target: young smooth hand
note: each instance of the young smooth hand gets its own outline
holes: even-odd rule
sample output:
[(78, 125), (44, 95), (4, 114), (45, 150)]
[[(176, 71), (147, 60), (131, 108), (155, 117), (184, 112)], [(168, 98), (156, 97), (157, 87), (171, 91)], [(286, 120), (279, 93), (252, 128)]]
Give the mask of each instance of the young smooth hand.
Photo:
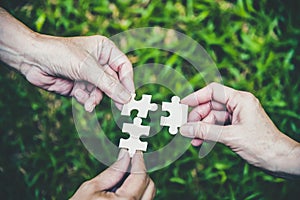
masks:
[(299, 143), (293, 140), (278, 130), (265, 112), (258, 100), (255, 96), (248, 92), (238, 91), (217, 83), (213, 83), (184, 98), (181, 102), (190, 106), (194, 107), (189, 116), (188, 123), (182, 126), (180, 131), (183, 136), (194, 138), (191, 144), (198, 146), (205, 140), (220, 142), (226, 145), (248, 162), (256, 166), (272, 172), (279, 176), (300, 176), (300, 147)]
[(103, 96), (103, 92), (113, 99), (115, 102), (123, 104), (129, 101), (131, 97), (130, 93), (134, 92), (133, 73), (132, 66), (126, 55), (121, 52), (109, 39), (103, 36), (69, 37), (69, 38), (44, 35), (32, 31), (5, 11), (4, 9), (0, 8), (0, 59), (22, 73), (30, 83), (46, 90), (55, 92), (62, 95), (70, 96), (74, 96), (80, 103), (84, 104), (87, 111), (92, 111), (97, 104), (99, 104)]
[(144, 162), (142, 153), (138, 152), (134, 155), (131, 161), (131, 170), (130, 174), (119, 188), (117, 188), (115, 192), (110, 192), (110, 188), (111, 189), (120, 182), (125, 174), (130, 163), (130, 159), (129, 155), (127, 151), (121, 150), (118, 161), (94, 178), (90, 180), (83, 183), (71, 198), (71, 200), (81, 200), (104, 199), (136, 199), (149, 200), (154, 198), (155, 194), (155, 186), (153, 182), (147, 174)]

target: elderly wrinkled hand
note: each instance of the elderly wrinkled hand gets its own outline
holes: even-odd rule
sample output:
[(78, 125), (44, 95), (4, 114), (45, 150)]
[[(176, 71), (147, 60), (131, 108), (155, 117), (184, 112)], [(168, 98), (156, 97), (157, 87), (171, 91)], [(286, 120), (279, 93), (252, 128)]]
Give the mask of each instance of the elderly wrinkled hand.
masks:
[(99, 104), (103, 96), (103, 92), (113, 99), (117, 103), (125, 104), (129, 101), (134, 90), (133, 75), (132, 65), (126, 56), (107, 38), (102, 36), (64, 37), (49, 36), (37, 33), (32, 31), (5, 11), (4, 9), (0, 8), (0, 42), (1, 46), (0, 51), (0, 59), (22, 73), (30, 83), (46, 90), (55, 92), (62, 95), (73, 96), (81, 103), (84, 104), (87, 111), (92, 111), (97, 104)]
[(248, 162), (256, 166), (275, 173), (280, 176), (300, 176), (300, 144), (278, 130), (266, 113), (258, 100), (252, 93), (235, 90), (217, 83), (213, 83), (184, 98), (181, 102), (190, 106), (194, 107), (189, 116), (189, 122), (181, 127), (181, 135), (188, 137), (193, 138), (192, 143), (196, 146), (200, 145), (204, 139), (205, 140), (220, 142), (226, 145)]

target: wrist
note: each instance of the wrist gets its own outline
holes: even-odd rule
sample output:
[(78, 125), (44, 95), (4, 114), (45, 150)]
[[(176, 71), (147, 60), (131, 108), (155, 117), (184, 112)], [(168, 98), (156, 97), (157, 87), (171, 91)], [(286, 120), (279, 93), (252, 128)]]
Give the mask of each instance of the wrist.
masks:
[(24, 25), (13, 17), (7, 12), (3, 9), (1, 9), (0, 16), (0, 28), (1, 26), (0, 35), (0, 59), (4, 62), (22, 73), (22, 66), (26, 65), (30, 66), (34, 64), (35, 58), (34, 52), (38, 52), (34, 49), (37, 48), (37, 39), (41, 35), (31, 30)]

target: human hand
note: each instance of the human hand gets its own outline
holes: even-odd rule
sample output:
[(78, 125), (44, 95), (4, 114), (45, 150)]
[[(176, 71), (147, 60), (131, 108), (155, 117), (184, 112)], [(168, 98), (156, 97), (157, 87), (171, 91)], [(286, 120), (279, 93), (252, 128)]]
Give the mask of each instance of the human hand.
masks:
[(0, 6), (0, 25), (1, 29), (0, 34), (0, 60), (1, 60), (22, 73), (30, 83), (46, 90), (55, 92), (62, 95), (73, 96), (81, 103), (85, 105), (85, 109), (91, 112), (97, 104), (99, 104), (103, 96), (102, 91), (110, 97), (117, 103), (123, 104), (128, 102), (131, 97), (130, 93), (134, 93), (133, 73), (132, 66), (126, 55), (121, 52), (108, 38), (101, 36), (71, 37), (67, 38), (61, 37), (50, 36), (37, 33), (31, 30), (12, 16), (2, 8)]
[(55, 37), (44, 35), (37, 35), (35, 43), (39, 48), (38, 52), (34, 52), (35, 58), (33, 63), (29, 63), (23, 62), (21, 69), (27, 80), (34, 85), (49, 91), (52, 91), (62, 95), (72, 96), (76, 98), (78, 102), (84, 104), (86, 110), (91, 112), (97, 104), (99, 104), (103, 97), (103, 92), (113, 99), (115, 102), (124, 104), (129, 101), (134, 90), (132, 66), (126, 55), (121, 52), (108, 38), (101, 36), (71, 37), (69, 38)]
[(94, 178), (90, 180), (83, 183), (71, 198), (71, 200), (100, 199), (140, 199), (144, 200), (153, 199), (155, 195), (155, 186), (153, 182), (147, 174), (142, 153), (138, 152), (134, 155), (131, 161), (131, 170), (130, 174), (119, 188), (114, 192), (109, 191), (120, 182), (125, 174), (130, 163), (130, 158), (128, 152), (124, 150), (121, 150), (118, 161)]
[(184, 98), (181, 102), (190, 106), (195, 107), (189, 114), (189, 122), (181, 127), (180, 131), (183, 136), (195, 138), (192, 142), (196, 146), (202, 143), (199, 139), (220, 142), (226, 145), (239, 155), (249, 163), (280, 175), (286, 174), (293, 175), (300, 175), (300, 144), (279, 131), (265, 112), (258, 100), (249, 92), (238, 91), (228, 87), (216, 83), (212, 83), (207, 86)]

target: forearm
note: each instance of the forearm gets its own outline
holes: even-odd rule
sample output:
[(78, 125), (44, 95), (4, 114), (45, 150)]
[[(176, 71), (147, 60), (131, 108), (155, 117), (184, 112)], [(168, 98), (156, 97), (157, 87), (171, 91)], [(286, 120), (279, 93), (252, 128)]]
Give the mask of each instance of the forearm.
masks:
[(287, 136), (287, 135), (283, 134), (282, 136), (282, 140), (278, 143), (276, 145), (276, 156), (273, 161), (275, 169), (274, 167), (275, 172), (278, 176), (294, 178), (292, 177), (300, 177), (300, 144)]
[(13, 17), (6, 11), (0, 7), (0, 59), (12, 67), (19, 71), (22, 71), (22, 66), (28, 64), (33, 64), (35, 56), (33, 52), (38, 50), (33, 50), (38, 48), (36, 44), (37, 44), (36, 39), (39, 35), (28, 28), (23, 24)]

